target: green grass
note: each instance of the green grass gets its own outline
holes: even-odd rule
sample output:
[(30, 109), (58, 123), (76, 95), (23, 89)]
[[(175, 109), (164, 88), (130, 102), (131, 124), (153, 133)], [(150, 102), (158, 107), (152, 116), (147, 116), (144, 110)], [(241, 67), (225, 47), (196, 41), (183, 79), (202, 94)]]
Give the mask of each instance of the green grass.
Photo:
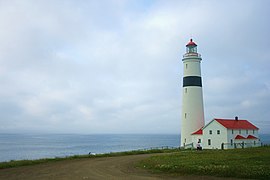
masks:
[(18, 160), (16, 161), (12, 160), (8, 162), (0, 162), (0, 169), (10, 168), (24, 166), (39, 164), (44, 163), (52, 162), (69, 160), (76, 159), (92, 158), (107, 157), (112, 157), (129, 155), (144, 154), (158, 153), (162, 153), (173, 152), (178, 151), (178, 149), (153, 149), (149, 150), (139, 150), (120, 152), (115, 152), (103, 154), (91, 155), (77, 155), (65, 157), (48, 158), (44, 159), (32, 160)]
[(147, 159), (142, 161), (139, 165), (140, 167), (152, 170), (154, 172), (159, 172), (171, 174), (184, 175), (190, 174), (195, 175), (205, 175), (227, 177), (249, 178), (256, 179), (270, 179), (270, 146), (266, 147), (252, 148), (244, 149), (222, 150), (208, 150), (198, 151), (194, 150), (186, 151), (181, 151), (163, 155), (153, 156)]

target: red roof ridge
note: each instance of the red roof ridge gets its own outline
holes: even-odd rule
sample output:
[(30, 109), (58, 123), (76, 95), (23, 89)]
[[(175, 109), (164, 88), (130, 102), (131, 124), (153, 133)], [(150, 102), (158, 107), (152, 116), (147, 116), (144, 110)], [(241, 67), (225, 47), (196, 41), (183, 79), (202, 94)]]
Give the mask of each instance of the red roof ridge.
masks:
[(227, 119), (214, 118), (214, 120), (215, 120), (225, 127), (225, 128), (230, 129), (251, 129), (258, 130), (259, 128), (254, 125), (247, 120), (243, 120)]
[[(237, 120), (233, 119), (229, 119), (225, 118), (227, 119), (223, 118), (213, 118), (216, 120), (232, 120), (237, 121)], [(247, 121), (249, 120), (242, 119), (238, 119), (239, 122), (240, 121)]]
[(247, 138), (248, 139), (258, 139), (258, 138), (252, 135), (248, 135)]
[(234, 138), (237, 139), (246, 139), (246, 138), (240, 135), (238, 135)]

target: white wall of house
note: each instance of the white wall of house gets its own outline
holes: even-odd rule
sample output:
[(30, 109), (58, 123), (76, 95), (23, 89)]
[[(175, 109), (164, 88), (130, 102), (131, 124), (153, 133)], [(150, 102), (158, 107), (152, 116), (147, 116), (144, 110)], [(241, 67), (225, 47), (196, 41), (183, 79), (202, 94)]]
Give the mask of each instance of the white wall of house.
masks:
[(243, 148), (244, 145), (244, 148), (252, 147), (256, 147), (261, 146), (259, 139), (237, 139), (234, 141), (234, 145), (233, 143), (232, 148)]
[(193, 136), (192, 134), (192, 139), (193, 145), (196, 149), (199, 140), (200, 138), (200, 143), (202, 147), (203, 135), (194, 134)]
[(254, 137), (259, 137), (258, 134), (258, 130), (246, 129), (228, 129), (228, 139), (230, 143), (232, 138), (233, 141), (237, 135), (242, 135), (240, 136), (247, 137), (249, 135), (256, 136)]
[(227, 129), (219, 123), (218, 122), (214, 120), (215, 121), (210, 122), (208, 125), (203, 128), (203, 136), (202, 147), (205, 149), (221, 149), (221, 144), (223, 143), (227, 143)]
[(261, 143), (259, 139), (248, 139), (247, 142), (246, 147), (257, 147), (261, 146)]
[(244, 129), (228, 129), (228, 134), (227, 132), (228, 136), (229, 143), (232, 138), (234, 140), (237, 135), (242, 135), (240, 136), (247, 137), (248, 135), (252, 135), (256, 137), (260, 137), (258, 135), (258, 130), (252, 130), (248, 129), (250, 130)]
[[(260, 142), (259, 139), (236, 139), (234, 138), (238, 135), (240, 135), (246, 138), (249, 136), (247, 135), (251, 135), (256, 137), (259, 138), (258, 131), (259, 130), (243, 129), (227, 129), (228, 139), (228, 143), (231, 143), (229, 144), (224, 146), (225, 149), (235, 148), (234, 145), (235, 147), (234, 143), (240, 143), (244, 142), (245, 146), (243, 147), (255, 147), (260, 146)], [(237, 145), (236, 148), (241, 148), (241, 146)]]

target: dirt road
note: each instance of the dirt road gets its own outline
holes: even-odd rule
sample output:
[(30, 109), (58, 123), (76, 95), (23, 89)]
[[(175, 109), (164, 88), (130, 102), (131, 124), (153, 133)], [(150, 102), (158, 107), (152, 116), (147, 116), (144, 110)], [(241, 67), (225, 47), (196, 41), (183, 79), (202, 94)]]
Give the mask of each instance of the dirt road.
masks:
[(144, 179), (148, 180), (157, 179), (222, 179), (224, 178), (193, 176), (185, 176), (175, 177), (163, 175), (156, 175), (134, 166), (135, 163), (143, 159), (152, 156), (148, 154), (143, 155), (135, 155), (115, 157), (94, 158), (90, 159), (82, 159), (66, 160), (62, 161), (45, 163), (36, 165), (5, 169), (0, 169), (0, 179), (14, 179), (19, 180), (23, 179), (32, 180), (52, 179), (59, 180), (74, 180), (78, 179), (82, 180), (87, 179), (95, 180), (96, 179), (100, 180), (107, 179)]

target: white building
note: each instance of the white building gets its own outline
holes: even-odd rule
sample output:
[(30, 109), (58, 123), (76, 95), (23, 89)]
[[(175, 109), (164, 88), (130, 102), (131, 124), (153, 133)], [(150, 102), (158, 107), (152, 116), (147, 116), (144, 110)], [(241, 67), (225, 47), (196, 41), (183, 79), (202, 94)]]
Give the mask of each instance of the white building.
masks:
[(241, 148), (249, 147), (262, 146), (259, 138), (258, 133), (259, 128), (254, 125), (247, 120), (240, 120), (236, 116), (235, 119), (214, 119), (211, 121), (209, 123), (192, 134), (192, 139), (194, 147), (199, 141), (204, 149), (220, 149)]
[(204, 126), (204, 119), (203, 96), (202, 89), (201, 70), (200, 66), (201, 60), (201, 55), (197, 51), (197, 45), (191, 38), (190, 41), (186, 46), (186, 52), (183, 57), (182, 61), (184, 66), (183, 83), (183, 88), (182, 109), (182, 113), (181, 136), (181, 146), (186, 146), (192, 144), (192, 140), (191, 133)]
[(189, 43), (186, 46), (186, 52), (183, 57), (183, 84), (182, 116), (181, 131), (181, 146), (187, 148), (191, 147), (195, 147), (198, 143), (205, 149), (219, 149), (240, 148), (257, 146), (261, 145), (258, 134), (259, 129), (247, 120), (239, 120), (237, 116), (235, 119), (214, 119), (206, 125), (204, 123), (204, 114), (203, 99), (202, 86), (201, 71), (200, 64), (202, 59), (200, 54), (197, 51), (197, 46), (195, 42), (191, 39)]

